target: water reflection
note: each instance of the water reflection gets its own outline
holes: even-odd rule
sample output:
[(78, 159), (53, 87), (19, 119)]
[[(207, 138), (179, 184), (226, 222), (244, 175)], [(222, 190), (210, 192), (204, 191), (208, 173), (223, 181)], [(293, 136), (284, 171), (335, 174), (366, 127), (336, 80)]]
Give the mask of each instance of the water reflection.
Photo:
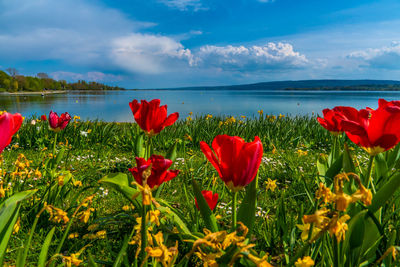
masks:
[(274, 91), (256, 90), (249, 91), (245, 90), (237, 90), (233, 91), (223, 90), (204, 91), (192, 90), (131, 90), (127, 91), (89, 91), (80, 92), (74, 91), (67, 94), (42, 95), (26, 95), (20, 96), (0, 95), (0, 110), (6, 110), (12, 112), (19, 112), (25, 116), (47, 114), (52, 110), (60, 113), (67, 111), (72, 115), (76, 115), (84, 119), (98, 119), (106, 121), (133, 121), (131, 112), (128, 103), (134, 99), (145, 99), (149, 100), (160, 97), (162, 104), (168, 104), (169, 113), (178, 111), (182, 117), (186, 117), (188, 113), (192, 112), (196, 115), (212, 114), (214, 115), (253, 116), (257, 115), (257, 110), (263, 109), (265, 114), (274, 114), (309, 115), (313, 113), (320, 113), (322, 109), (342, 105), (360, 108), (368, 107), (377, 108), (377, 99), (382, 98), (389, 100), (400, 99), (400, 92), (370, 92), (351, 91), (347, 92), (330, 91), (326, 92), (316, 91), (288, 91), (278, 90)]

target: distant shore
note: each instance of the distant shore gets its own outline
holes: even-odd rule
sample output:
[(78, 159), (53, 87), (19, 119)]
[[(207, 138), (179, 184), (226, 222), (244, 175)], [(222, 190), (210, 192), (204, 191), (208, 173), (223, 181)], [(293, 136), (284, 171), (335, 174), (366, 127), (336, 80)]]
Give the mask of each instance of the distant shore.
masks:
[(67, 93), (67, 91), (65, 90), (51, 90), (47, 91), (35, 91), (31, 92), (27, 91), (15, 92), (3, 92), (0, 94), (13, 95), (41, 95), (56, 94), (60, 94)]

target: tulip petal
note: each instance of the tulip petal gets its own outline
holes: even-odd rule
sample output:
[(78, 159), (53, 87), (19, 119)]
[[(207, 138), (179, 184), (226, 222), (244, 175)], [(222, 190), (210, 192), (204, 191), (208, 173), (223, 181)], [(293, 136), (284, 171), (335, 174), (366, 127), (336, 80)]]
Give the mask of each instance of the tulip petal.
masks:
[(206, 157), (214, 167), (217, 171), (220, 177), (222, 177), (221, 171), (220, 170), (218, 158), (216, 157), (214, 153), (206, 142), (202, 141), (200, 143), (200, 148)]
[(175, 122), (179, 117), (179, 113), (177, 112), (170, 114), (166, 119), (163, 124), (165, 126), (163, 127), (170, 126), (175, 123)]

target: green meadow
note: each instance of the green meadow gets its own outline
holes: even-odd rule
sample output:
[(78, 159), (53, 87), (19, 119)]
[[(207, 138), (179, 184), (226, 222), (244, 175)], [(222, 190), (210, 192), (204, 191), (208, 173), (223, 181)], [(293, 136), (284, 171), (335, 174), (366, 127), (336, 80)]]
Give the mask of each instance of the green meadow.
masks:
[[(315, 196), (321, 182), (334, 190), (336, 175), (340, 173), (356, 173), (364, 182), (369, 166), (368, 153), (353, 145), (344, 135), (336, 139), (318, 123), (315, 117), (302, 117), (270, 116), (262, 114), (258, 117), (214, 117), (210, 116), (182, 118), (151, 139), (151, 153), (173, 159), (172, 169), (180, 170), (179, 175), (152, 193), (156, 203), (151, 206), (151, 212), (159, 211), (158, 220), (148, 222), (155, 247), (163, 247), (156, 241), (155, 234), (161, 231), (166, 249), (173, 247), (173, 261), (163, 262), (156, 257), (148, 257), (146, 265), (137, 256), (139, 244), (132, 241), (141, 216), (141, 195), (133, 199), (129, 192), (136, 192), (132, 175), (128, 170), (136, 165), (135, 157), (142, 156), (146, 141), (137, 123), (107, 123), (99, 121), (82, 121), (75, 117), (66, 128), (57, 134), (57, 142), (54, 146), (55, 133), (49, 129), (48, 122), (26, 117), (22, 126), (2, 155), (1, 171), (5, 196), (0, 199), (3, 210), (5, 201), (20, 192), (31, 192), (23, 197), (6, 223), (2, 217), (0, 222), (9, 225), (0, 229), (14, 229), (7, 242), (1, 242), (0, 248), (4, 248), (3, 261), (5, 265), (20, 266), (52, 266), (76, 264), (86, 266), (135, 266), (152, 265), (203, 266), (208, 264), (193, 249), (196, 241), (206, 237), (204, 230), (210, 223), (195, 206), (194, 200), (196, 193), (193, 182), (202, 190), (210, 190), (219, 194), (218, 205), (212, 212), (219, 231), (231, 231), (232, 195), (201, 151), (198, 142), (204, 141), (211, 145), (215, 136), (222, 134), (241, 137), (247, 142), (253, 141), (255, 136), (260, 136), (264, 152), (252, 198), (256, 200), (254, 208), (255, 219), (251, 232), (240, 241), (244, 244), (231, 243), (227, 248), (218, 247), (218, 251), (207, 252), (207, 243), (202, 245), (203, 255), (221, 256), (218, 265), (253, 266), (269, 263), (273, 266), (310, 266), (298, 261), (308, 256), (315, 261), (315, 266), (393, 266), (400, 263), (395, 256), (399, 242), (399, 195), (396, 191), (398, 176), (397, 168), (399, 149), (395, 148), (377, 157), (371, 167), (376, 191), (373, 195), (372, 208), (359, 201), (349, 205), (347, 213), (351, 215), (343, 239), (339, 240), (329, 231), (313, 232), (314, 223), (304, 232), (303, 216), (316, 213), (323, 201)], [(343, 186), (349, 195), (359, 188), (351, 177)], [(246, 200), (250, 189), (246, 188), (238, 192), (239, 208)], [(251, 261), (250, 254), (266, 262)], [(58, 209), (45, 209), (46, 204)], [(230, 262), (235, 255), (237, 261)], [(253, 244), (243, 249), (244, 245)]]

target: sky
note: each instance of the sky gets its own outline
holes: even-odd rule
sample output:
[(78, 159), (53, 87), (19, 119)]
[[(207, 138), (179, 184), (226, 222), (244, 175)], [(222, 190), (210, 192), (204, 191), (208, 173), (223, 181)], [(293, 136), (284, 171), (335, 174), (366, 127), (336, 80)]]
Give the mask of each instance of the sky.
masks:
[(82, 79), (130, 88), (167, 88), (171, 87), (229, 85), (284, 80), (327, 79), (385, 79), (400, 80), (400, 1), (395, 0), (365, 1), (338, 0), (334, 1), (307, 0), (89, 0), (0, 0), (0, 71), (10, 67), (16, 68), (20, 74), (32, 76), (45, 71), (51, 78), (72, 81)]

